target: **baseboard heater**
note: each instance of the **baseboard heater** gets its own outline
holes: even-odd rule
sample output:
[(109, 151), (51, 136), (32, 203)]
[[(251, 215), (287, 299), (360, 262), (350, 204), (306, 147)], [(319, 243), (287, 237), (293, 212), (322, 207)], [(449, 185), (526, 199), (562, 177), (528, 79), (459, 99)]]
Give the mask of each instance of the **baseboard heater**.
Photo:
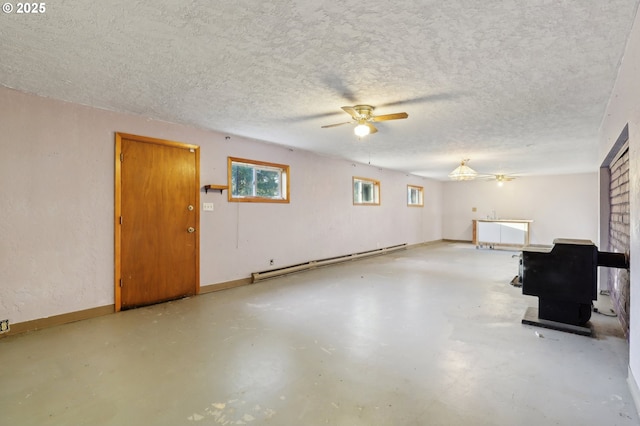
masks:
[(311, 261), (285, 267), (252, 273), (252, 282), (276, 277), (292, 273), (306, 270), (314, 268), (368, 257), (385, 254), (407, 248), (407, 243), (397, 245), (363, 252), (362, 252)]

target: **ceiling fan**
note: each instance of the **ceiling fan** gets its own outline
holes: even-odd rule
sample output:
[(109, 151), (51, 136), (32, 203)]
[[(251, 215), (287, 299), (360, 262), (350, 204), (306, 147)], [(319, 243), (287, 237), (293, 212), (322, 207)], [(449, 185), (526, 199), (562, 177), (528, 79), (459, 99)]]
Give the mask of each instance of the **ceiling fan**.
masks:
[(449, 174), (450, 179), (455, 180), (462, 181), (473, 180), (477, 178), (480, 178), (484, 180), (495, 180), (500, 187), (506, 182), (514, 180), (516, 177), (511, 175), (503, 174), (480, 174), (468, 166), (467, 163), (471, 160), (465, 159), (461, 161), (460, 165)]
[(506, 182), (514, 180), (517, 177), (504, 174), (496, 174), (492, 177), (499, 183), (497, 184), (501, 184), (504, 182)]
[(361, 137), (378, 132), (377, 128), (371, 122), (375, 122), (409, 118), (406, 112), (381, 115), (375, 116), (373, 113), (374, 107), (369, 105), (356, 105), (354, 106), (345, 106), (341, 108), (352, 117), (351, 121), (322, 126), (322, 128), (328, 128), (335, 127), (346, 124), (353, 124), (357, 123), (357, 125), (354, 129), (354, 133), (358, 136)]

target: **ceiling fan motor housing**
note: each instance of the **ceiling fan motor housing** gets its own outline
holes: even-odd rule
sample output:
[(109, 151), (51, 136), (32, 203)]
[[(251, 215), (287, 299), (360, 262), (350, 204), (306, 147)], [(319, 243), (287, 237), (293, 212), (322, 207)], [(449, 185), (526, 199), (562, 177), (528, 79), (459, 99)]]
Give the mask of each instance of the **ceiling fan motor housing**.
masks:
[(371, 118), (374, 108), (374, 107), (367, 105), (357, 105), (352, 108), (360, 115), (360, 117), (367, 119)]

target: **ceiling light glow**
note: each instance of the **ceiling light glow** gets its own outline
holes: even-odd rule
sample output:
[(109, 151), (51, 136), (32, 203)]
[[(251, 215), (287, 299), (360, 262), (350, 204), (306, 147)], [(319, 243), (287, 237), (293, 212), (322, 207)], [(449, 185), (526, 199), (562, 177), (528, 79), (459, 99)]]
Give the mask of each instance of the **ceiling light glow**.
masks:
[(370, 128), (366, 125), (362, 123), (360, 123), (354, 128), (354, 132), (356, 136), (361, 137), (368, 135), (370, 132)]

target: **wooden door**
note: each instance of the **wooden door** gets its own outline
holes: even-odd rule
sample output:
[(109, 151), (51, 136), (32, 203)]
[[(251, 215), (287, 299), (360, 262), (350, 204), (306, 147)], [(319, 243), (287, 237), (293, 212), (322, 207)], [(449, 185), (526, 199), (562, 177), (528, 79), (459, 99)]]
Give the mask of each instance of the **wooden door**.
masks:
[(116, 138), (116, 310), (142, 306), (196, 294), (199, 289), (199, 152), (198, 146), (117, 133)]

